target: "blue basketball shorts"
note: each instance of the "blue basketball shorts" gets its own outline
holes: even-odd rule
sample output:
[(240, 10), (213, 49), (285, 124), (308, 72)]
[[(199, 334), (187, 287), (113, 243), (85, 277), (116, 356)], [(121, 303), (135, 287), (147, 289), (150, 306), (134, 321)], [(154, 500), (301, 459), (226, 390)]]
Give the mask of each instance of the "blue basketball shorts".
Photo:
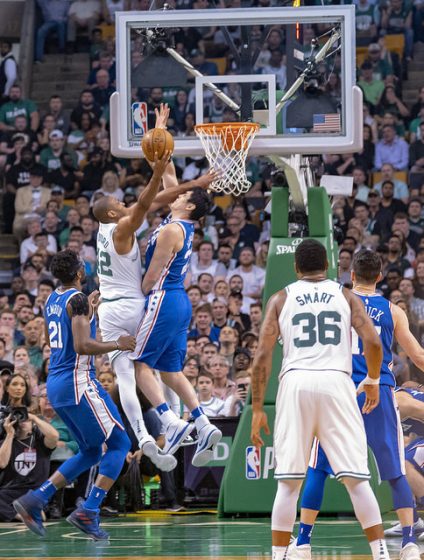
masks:
[[(380, 403), (369, 415), (363, 415), (364, 424), (367, 437), (367, 442), (375, 457), (381, 480), (390, 480), (395, 479), (405, 474), (405, 456), (402, 429), (398, 409), (395, 398), (393, 388), (387, 385), (380, 385)], [(333, 473), (325, 453), (316, 440), (312, 450), (310, 466), (331, 474)], [(361, 410), (365, 401), (365, 392), (358, 396), (358, 404)]]
[(115, 426), (123, 430), (125, 429), (117, 407), (108, 393), (105, 391), (97, 380), (91, 380), (88, 384), (87, 388), (81, 398), (79, 404), (54, 408), (56, 412), (72, 432), (80, 448), (85, 449), (100, 446), (107, 440)]
[(405, 459), (412, 464), (419, 473), (424, 476), (424, 438), (419, 438), (414, 441), (407, 446), (405, 450)]
[(187, 334), (192, 314), (192, 306), (185, 291), (181, 289), (175, 290), (160, 290), (152, 292), (146, 299), (145, 314), (136, 335), (136, 348), (130, 358), (137, 361), (142, 362), (154, 369), (165, 372), (177, 372), (182, 371), (187, 347)]

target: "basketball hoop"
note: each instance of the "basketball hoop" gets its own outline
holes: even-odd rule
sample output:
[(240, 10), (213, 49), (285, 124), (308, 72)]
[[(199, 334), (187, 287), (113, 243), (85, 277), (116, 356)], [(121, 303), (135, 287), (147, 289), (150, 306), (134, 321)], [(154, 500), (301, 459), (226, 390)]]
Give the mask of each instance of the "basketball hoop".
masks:
[(195, 131), (201, 142), (210, 165), (212, 169), (221, 173), (221, 177), (210, 185), (214, 191), (230, 194), (239, 195), (248, 191), (252, 186), (246, 175), (245, 163), (248, 152), (255, 137), (260, 128), (259, 124), (247, 122), (237, 122), (233, 123), (213, 123), (199, 124), (194, 127)]

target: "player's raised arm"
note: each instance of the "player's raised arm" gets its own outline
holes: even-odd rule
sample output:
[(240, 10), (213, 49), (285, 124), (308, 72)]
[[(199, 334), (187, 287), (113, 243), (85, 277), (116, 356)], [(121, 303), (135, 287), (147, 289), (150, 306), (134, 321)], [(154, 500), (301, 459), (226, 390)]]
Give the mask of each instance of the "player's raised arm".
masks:
[(85, 294), (78, 293), (69, 300), (67, 310), (72, 322), (72, 330), (75, 353), (85, 355), (96, 355), (103, 354), (117, 350), (128, 350), (133, 351), (135, 347), (135, 338), (132, 336), (120, 336), (116, 341), (104, 342), (100, 342), (92, 338), (90, 334), (90, 318), (91, 312), (89, 300)]
[(173, 257), (183, 246), (184, 242), (184, 233), (179, 225), (170, 223), (161, 230), (158, 236), (155, 250), (147, 271), (145, 273), (142, 285), (142, 290), (145, 295), (148, 295), (160, 278), (162, 273)]
[(286, 298), (286, 291), (280, 291), (273, 295), (270, 299), (267, 305), (264, 319), (260, 331), (258, 346), (252, 368), (252, 381), (251, 385), (252, 405), (253, 412), (252, 416), (251, 439), (252, 443), (257, 447), (261, 447), (264, 443), (261, 436), (261, 429), (263, 428), (266, 434), (270, 433), (266, 414), (263, 410), (263, 406), (266, 388), (270, 377), (272, 365), (272, 353), (280, 332), (278, 318), (280, 314)]
[(407, 355), (417, 367), (424, 371), (424, 350), (409, 330), (409, 322), (406, 314), (399, 306), (392, 304), (392, 314), (394, 325), (394, 334), (395, 338)]
[(155, 165), (153, 174), (148, 185), (143, 191), (135, 204), (131, 207), (128, 215), (120, 219), (114, 233), (114, 238), (118, 243), (127, 241), (129, 237), (132, 238), (133, 234), (137, 231), (142, 224), (148, 211), (159, 190), (163, 173), (169, 161), (170, 156), (170, 152), (166, 151), (161, 159), (155, 158)]
[(363, 345), (363, 351), (367, 366), (368, 372), (367, 376), (360, 384), (358, 388), (358, 394), (364, 390), (366, 394), (366, 399), (362, 411), (364, 413), (369, 413), (379, 404), (379, 392), (380, 372), (383, 359), (383, 354), (381, 341), (377, 333), (371, 320), (368, 316), (360, 299), (344, 287), (343, 292), (351, 308), (351, 318), (352, 326), (355, 330), (362, 341)]

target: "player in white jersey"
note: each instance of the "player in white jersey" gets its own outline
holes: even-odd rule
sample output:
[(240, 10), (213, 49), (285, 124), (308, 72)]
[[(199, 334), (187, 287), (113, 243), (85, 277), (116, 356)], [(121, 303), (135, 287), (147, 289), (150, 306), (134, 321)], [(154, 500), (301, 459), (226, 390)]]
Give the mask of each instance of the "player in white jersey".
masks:
[(298, 245), (295, 255), (295, 266), (299, 280), (273, 295), (268, 303), (252, 371), (252, 443), (257, 447), (262, 447), (261, 429), (269, 433), (266, 414), (263, 409), (266, 386), (271, 372), (273, 348), (280, 336), (283, 344), (283, 359), (276, 405), (276, 414), (274, 430), (275, 471), (278, 487), (272, 513), (272, 560), (285, 560), (289, 554), (288, 547), (296, 516), (298, 495), (308, 466), (313, 437), (319, 438), (336, 477), (342, 479), (351, 498), (355, 513), (369, 541), (374, 560), (389, 560), (378, 503), (368, 481), (370, 477), (367, 462), (367, 446), (364, 425), (357, 403), (355, 386), (352, 380), (351, 326), (363, 340), (368, 374), (357, 390), (366, 392), (363, 413), (369, 413), (378, 405), (380, 370), (382, 359), (381, 342), (360, 300), (338, 284), (326, 278), (328, 264), (325, 248), (316, 240), (306, 240)]
[[(141, 290), (142, 276), (140, 253), (135, 234), (143, 222), (148, 211), (155, 211), (173, 201), (181, 194), (192, 188), (193, 183), (177, 184), (173, 163), (169, 163), (170, 153), (165, 153), (163, 158), (155, 163), (152, 179), (133, 206), (127, 208), (119, 201), (112, 197), (103, 197), (95, 203), (93, 210), (95, 217), (100, 222), (98, 237), (98, 275), (100, 284), (101, 304), (98, 311), (100, 329), (104, 341), (115, 340), (116, 336), (125, 333), (135, 334), (144, 314), (145, 299)], [(117, 350), (108, 355), (117, 378), (121, 401), (124, 411), (139, 442), (140, 448), (162, 472), (172, 470), (177, 465), (176, 460), (171, 454), (163, 454), (145, 428), (140, 404), (136, 395), (136, 382), (133, 362), (128, 359), (128, 353)], [(170, 110), (163, 104), (157, 114), (157, 126), (162, 126)], [(196, 185), (207, 187), (214, 178), (213, 173), (196, 180)], [(167, 188), (158, 195), (161, 179)]]

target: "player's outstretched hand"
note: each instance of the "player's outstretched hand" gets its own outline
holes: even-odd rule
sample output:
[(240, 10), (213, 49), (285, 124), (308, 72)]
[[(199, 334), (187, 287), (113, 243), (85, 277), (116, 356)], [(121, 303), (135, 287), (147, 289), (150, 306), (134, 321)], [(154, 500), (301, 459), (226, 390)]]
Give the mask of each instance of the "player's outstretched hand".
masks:
[(254, 411), (252, 415), (251, 434), (251, 440), (253, 445), (258, 448), (263, 447), (264, 443), (261, 436), (261, 431), (263, 428), (265, 435), (270, 435), (270, 429), (268, 425), (267, 416), (264, 411)]
[(153, 171), (154, 175), (159, 176), (161, 177), (165, 171), (166, 168), (170, 160), (172, 153), (170, 150), (166, 150), (163, 155), (162, 158), (158, 158), (158, 155), (156, 151), (155, 154)]
[(123, 351), (125, 350), (134, 351), (136, 345), (136, 341), (135, 337), (128, 335), (122, 335), (118, 338), (117, 342), (119, 350)]
[(215, 181), (218, 180), (220, 176), (220, 172), (210, 169), (207, 173), (203, 175), (196, 179), (196, 186), (206, 189)]
[(166, 128), (168, 119), (169, 117), (170, 111), (169, 107), (167, 103), (161, 103), (160, 106), (159, 111), (157, 107), (156, 109), (155, 107), (155, 113), (156, 117), (155, 128)]
[(378, 406), (380, 397), (379, 394), (379, 389), (380, 389), (379, 385), (363, 385), (363, 390), (366, 396), (364, 404), (362, 408), (362, 414), (368, 414)]

